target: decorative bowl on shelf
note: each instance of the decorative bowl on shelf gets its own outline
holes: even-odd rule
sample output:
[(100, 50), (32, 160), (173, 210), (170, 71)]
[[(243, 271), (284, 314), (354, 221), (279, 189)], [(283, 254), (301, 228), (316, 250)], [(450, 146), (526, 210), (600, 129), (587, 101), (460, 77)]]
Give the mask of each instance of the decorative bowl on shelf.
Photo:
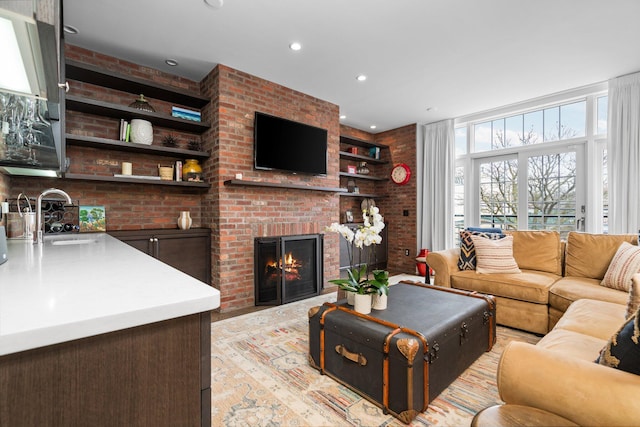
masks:
[(144, 111), (151, 112), (155, 112), (155, 109), (150, 105), (146, 99), (145, 99), (143, 94), (140, 94), (140, 97), (129, 105), (129, 107)]

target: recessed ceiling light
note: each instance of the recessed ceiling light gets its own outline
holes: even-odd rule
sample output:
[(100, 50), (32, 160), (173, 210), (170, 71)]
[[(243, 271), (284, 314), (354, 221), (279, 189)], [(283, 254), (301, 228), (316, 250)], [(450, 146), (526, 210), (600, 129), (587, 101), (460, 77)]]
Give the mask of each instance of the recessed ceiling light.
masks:
[(363, 74), (361, 74), (356, 77), (356, 78), (358, 81), (362, 81), (361, 82), (366, 80), (367, 78), (367, 76)]
[(219, 9), (223, 6), (224, 0), (204, 0), (204, 1), (206, 5), (215, 9)]
[(76, 28), (70, 25), (64, 25), (63, 29), (66, 34), (78, 34), (79, 32), (80, 31)]
[(167, 65), (172, 66), (177, 66), (179, 64), (178, 61), (177, 61), (173, 59), (166, 59), (165, 62)]
[(345, 115), (341, 115), (338, 117), (342, 120), (346, 119), (347, 116)]
[(370, 129), (375, 129), (378, 127), (376, 125), (372, 125), (371, 124)]
[(298, 51), (301, 50), (302, 46), (299, 42), (292, 42), (289, 46), (290, 49), (294, 51)]

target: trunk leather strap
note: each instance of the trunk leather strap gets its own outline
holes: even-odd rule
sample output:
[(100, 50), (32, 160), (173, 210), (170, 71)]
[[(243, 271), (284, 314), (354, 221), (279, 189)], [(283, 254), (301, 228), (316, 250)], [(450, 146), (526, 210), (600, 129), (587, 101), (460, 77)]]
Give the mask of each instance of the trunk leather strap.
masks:
[(343, 345), (337, 345), (335, 348), (336, 352), (345, 358), (362, 366), (366, 366), (367, 360), (365, 356), (360, 353), (358, 354), (351, 352)]

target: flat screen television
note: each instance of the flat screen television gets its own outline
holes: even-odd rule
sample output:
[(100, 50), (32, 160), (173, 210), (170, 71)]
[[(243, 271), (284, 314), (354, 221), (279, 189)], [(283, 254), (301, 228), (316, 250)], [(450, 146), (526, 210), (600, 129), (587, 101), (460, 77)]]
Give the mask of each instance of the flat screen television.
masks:
[(327, 130), (317, 127), (277, 117), (256, 111), (254, 123), (254, 160), (256, 169), (271, 170), (279, 170), (297, 173), (316, 175), (327, 175)]

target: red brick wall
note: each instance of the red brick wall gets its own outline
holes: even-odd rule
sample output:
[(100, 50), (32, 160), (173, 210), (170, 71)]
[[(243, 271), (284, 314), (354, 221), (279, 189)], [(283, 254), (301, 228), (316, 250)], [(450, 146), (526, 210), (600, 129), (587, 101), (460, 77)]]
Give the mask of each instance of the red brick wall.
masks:
[[(205, 177), (212, 186), (208, 192), (189, 189), (148, 185), (103, 183), (37, 178), (0, 176), (0, 197), (15, 197), (21, 191), (35, 198), (44, 188), (60, 187), (84, 205), (106, 205), (108, 230), (147, 228), (174, 228), (179, 210), (190, 210), (196, 226), (210, 227), (212, 231), (212, 284), (221, 290), (222, 301), (221, 310), (228, 311), (253, 305), (253, 243), (255, 237), (295, 234), (320, 233), (332, 222), (340, 221), (344, 203), (354, 203), (355, 198), (340, 198), (336, 193), (251, 187), (225, 186), (223, 182), (242, 172), (244, 179), (325, 187), (340, 187), (339, 133), (357, 138), (389, 144), (390, 163), (405, 162), (415, 170), (415, 125), (375, 135), (339, 125), (338, 106), (222, 65), (218, 66), (201, 82), (194, 82), (77, 47), (67, 46), (67, 57), (116, 71), (205, 94), (212, 100), (202, 111), (203, 120), (211, 122), (211, 129), (201, 136), (172, 131), (183, 146), (192, 138), (200, 138), (204, 149), (213, 155), (202, 164)], [(270, 171), (258, 171), (253, 169), (253, 117), (256, 110), (327, 129), (329, 148), (328, 176), (315, 177)], [(390, 225), (389, 245), (390, 257), (389, 267), (392, 272), (413, 272), (415, 268), (415, 177), (409, 184), (401, 187), (386, 183), (389, 196), (378, 202)], [(153, 156), (74, 147), (67, 147), (73, 173), (117, 174), (122, 161), (133, 161), (134, 173), (152, 173), (159, 163), (166, 163), (172, 159)], [(70, 111), (67, 118), (67, 132), (111, 138), (115, 138), (118, 127), (117, 121)], [(70, 92), (127, 105), (135, 99), (132, 95), (72, 81)], [(324, 282), (338, 276), (339, 258), (338, 235), (325, 234)], [(158, 111), (169, 108), (169, 104), (153, 99), (148, 100)], [(168, 131), (155, 126), (154, 145)], [(404, 257), (403, 248), (410, 249), (412, 257)], [(410, 217), (402, 217), (402, 209), (409, 209)]]
[[(84, 205), (105, 205), (108, 230), (134, 229), (175, 228), (180, 210), (189, 210), (193, 219), (193, 227), (207, 226), (201, 219), (201, 201), (204, 196), (203, 191), (162, 186), (32, 178), (24, 177), (11, 177), (10, 197), (16, 197), (21, 191), (35, 198), (42, 190), (53, 186), (67, 191), (74, 200), (78, 200)], [(157, 175), (157, 164), (171, 165), (171, 158), (78, 147), (67, 146), (67, 157), (71, 158), (70, 172), (87, 174), (108, 175), (121, 172), (121, 161), (133, 162), (133, 174)], [(200, 87), (197, 83), (145, 67), (73, 46), (66, 45), (66, 56), (71, 59), (163, 84), (198, 92)], [(119, 120), (70, 111), (66, 112), (66, 132), (70, 133), (117, 139)], [(70, 87), (69, 93), (129, 106), (137, 96), (74, 81), (69, 79)], [(200, 136), (164, 129), (154, 125), (154, 144), (161, 144), (161, 136), (170, 132), (178, 137), (181, 146), (186, 146), (188, 140)], [(147, 99), (157, 111), (170, 112), (171, 104), (153, 99)]]
[[(386, 182), (386, 192), (387, 196), (380, 201), (379, 206), (389, 224), (388, 235), (388, 245), (389, 257), (388, 268), (391, 272), (406, 273), (412, 274), (416, 271), (415, 258), (417, 254), (417, 230), (416, 215), (417, 203), (416, 158), (416, 125), (412, 124), (375, 135), (375, 141), (381, 144), (390, 145), (391, 163), (389, 170), (398, 163), (405, 163), (413, 171), (409, 181), (406, 185), (397, 185), (390, 180)], [(409, 256), (405, 255), (405, 249), (409, 249)], [(404, 210), (408, 211), (408, 216), (404, 216)]]
[[(405, 163), (410, 167), (413, 173), (409, 182), (401, 186), (395, 184), (391, 181), (381, 182), (356, 181), (362, 192), (380, 193), (386, 195), (375, 200), (388, 225), (388, 269), (391, 274), (403, 273), (414, 274), (415, 268), (417, 222), (416, 224), (417, 195), (416, 168), (416, 125), (409, 125), (390, 131), (374, 134), (342, 125), (340, 129), (341, 135), (366, 141), (370, 141), (390, 146), (389, 150), (381, 150), (381, 159), (390, 161), (388, 165), (380, 166), (371, 165), (373, 175), (388, 176), (394, 164)], [(341, 214), (347, 209), (351, 209), (359, 215), (361, 198), (343, 197), (340, 202), (340, 208)], [(405, 255), (405, 249), (409, 249), (409, 256)], [(405, 210), (410, 214), (407, 216), (402, 215)]]
[[(225, 66), (220, 65), (202, 81), (203, 93), (216, 99), (213, 114), (219, 117), (207, 140), (213, 140), (216, 154), (206, 169), (216, 193), (213, 197), (207, 197), (203, 209), (213, 226), (213, 282), (221, 291), (221, 310), (226, 311), (254, 305), (253, 245), (255, 237), (317, 233), (323, 233), (326, 226), (338, 219), (339, 196), (335, 193), (303, 190), (234, 186), (224, 186), (224, 180), (234, 179), (236, 173), (241, 173), (244, 180), (338, 188), (338, 143), (339, 131), (338, 106)], [(296, 175), (274, 171), (255, 170), (253, 164), (253, 123), (255, 110), (327, 129), (329, 154), (327, 177)], [(337, 235), (325, 235), (324, 281), (338, 276), (339, 254)]]

